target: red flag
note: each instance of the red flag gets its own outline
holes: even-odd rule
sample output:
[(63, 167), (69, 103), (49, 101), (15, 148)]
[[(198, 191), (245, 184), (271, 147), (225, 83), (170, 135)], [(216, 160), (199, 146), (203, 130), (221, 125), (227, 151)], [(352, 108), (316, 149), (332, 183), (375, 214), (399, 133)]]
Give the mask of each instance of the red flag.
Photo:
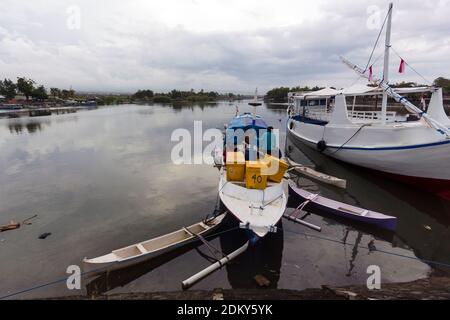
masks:
[(369, 82), (372, 82), (373, 80), (373, 70), (371, 65), (369, 68)]
[(401, 60), (398, 72), (400, 73), (404, 73), (405, 69), (405, 62), (402, 58)]

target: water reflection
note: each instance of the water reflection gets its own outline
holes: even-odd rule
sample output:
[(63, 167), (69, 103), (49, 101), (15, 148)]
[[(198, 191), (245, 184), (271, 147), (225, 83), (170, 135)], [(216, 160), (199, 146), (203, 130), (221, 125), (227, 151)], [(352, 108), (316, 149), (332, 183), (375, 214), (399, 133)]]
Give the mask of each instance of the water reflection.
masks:
[(41, 117), (39, 120), (30, 118), (25, 118), (5, 119), (0, 122), (0, 127), (2, 121), (8, 129), (11, 134), (15, 135), (27, 133), (28, 134), (33, 134), (42, 132), (45, 129), (49, 127), (54, 123), (74, 122), (78, 120), (78, 116), (68, 115), (62, 116), (51, 116)]
[[(246, 101), (203, 106), (137, 105), (112, 106), (71, 114), (36, 118), (0, 119), (0, 172), (0, 222), (29, 217), (31, 212), (40, 216), (32, 226), (2, 235), (0, 273), (2, 277), (0, 294), (19, 290), (65, 277), (67, 265), (82, 263), (82, 258), (95, 256), (196, 223), (214, 207), (217, 196), (218, 172), (210, 165), (178, 166), (171, 162), (171, 133), (178, 128), (193, 130), (194, 121), (203, 120), (203, 129), (223, 127), (235, 113), (237, 103), (241, 112), (252, 112)], [(281, 232), (258, 244), (225, 268), (200, 283), (197, 288), (210, 289), (219, 286), (240, 288), (257, 286), (253, 276), (260, 274), (270, 280), (272, 288), (300, 289), (328, 284), (348, 284), (365, 283), (365, 264), (374, 262), (391, 270), (382, 272), (390, 280), (413, 280), (426, 275), (429, 267), (419, 262), (404, 263), (401, 259), (374, 254), (370, 256), (358, 252), (345, 257), (344, 245), (309, 239), (295, 233), (304, 231), (302, 227), (285, 221)], [(293, 148), (292, 155), (297, 162), (315, 164), (317, 169), (348, 179), (349, 190), (339, 191), (301, 178), (300, 184), (339, 200), (398, 216), (400, 221), (396, 235), (387, 235), (325, 215), (311, 215), (307, 220), (323, 226), (327, 237), (342, 239), (344, 230), (348, 227), (347, 243), (351, 243), (362, 233), (362, 245), (375, 238), (377, 247), (397, 246), (414, 251), (417, 256), (440, 260), (449, 259), (449, 220), (442, 215), (444, 205), (431, 198), (371, 176), (327, 159), (309, 159), (297, 148)], [(89, 285), (90, 292), (102, 292), (123, 285), (123, 291), (143, 290), (159, 291), (180, 289), (180, 281), (206, 266), (207, 262), (193, 250), (162, 257), (120, 272), (101, 275)], [(286, 120), (283, 108), (269, 108), (262, 106), (258, 111), (270, 125), (280, 129), (282, 147), (284, 142)], [(245, 239), (241, 231), (212, 240), (216, 246), (227, 252), (237, 249)], [(64, 285), (60, 290), (50, 286), (39, 290), (39, 297), (72, 295)], [(50, 231), (53, 235), (44, 241), (36, 239), (38, 234)], [(353, 266), (348, 277), (350, 260)], [(16, 264), (20, 255), (21, 267)]]
[[(399, 247), (412, 250), (418, 258), (450, 264), (450, 246), (444, 244), (450, 243), (450, 234), (448, 230), (450, 215), (450, 202), (431, 194), (427, 194), (403, 184), (382, 177), (369, 170), (366, 170), (333, 160), (293, 140), (288, 137), (286, 149), (292, 159), (297, 162), (315, 165), (316, 169), (325, 173), (347, 179), (347, 190), (337, 190), (329, 186), (320, 185), (321, 194), (340, 201), (395, 216), (399, 219), (396, 232), (391, 236), (381, 235), (385, 240), (390, 241), (393, 247)], [(445, 266), (430, 263), (430, 267), (450, 274), (450, 268)], [(345, 224), (349, 223), (333, 217), (334, 220)], [(364, 227), (350, 223), (363, 231)]]
[[(281, 220), (278, 225), (278, 232), (274, 233), (270, 233), (262, 239), (260, 239), (237, 259), (231, 263), (225, 266), (229, 283), (233, 289), (246, 288), (254, 288), (259, 287), (254, 276), (261, 275), (270, 281), (269, 288), (277, 288), (280, 276), (280, 272), (282, 261), (284, 238), (284, 234)], [(245, 244), (249, 236), (245, 230), (238, 230), (235, 232), (223, 234), (220, 238), (221, 247), (224, 252), (230, 253)]]
[[(346, 276), (349, 277), (352, 275), (353, 270), (355, 266), (355, 261), (358, 254), (359, 250), (358, 250), (364, 233), (357, 231), (357, 235), (356, 240), (352, 247), (350, 259), (348, 261), (348, 270)], [(344, 251), (346, 257), (347, 255), (347, 239), (351, 230), (350, 228), (346, 228), (344, 236), (342, 240), (344, 244)]]
[(24, 130), (24, 127), (27, 131), (27, 133), (32, 134), (36, 132), (37, 131), (41, 131), (42, 127), (41, 122), (29, 122), (24, 124), (22, 123), (12, 123), (8, 124), (8, 127), (11, 134), (22, 134)]

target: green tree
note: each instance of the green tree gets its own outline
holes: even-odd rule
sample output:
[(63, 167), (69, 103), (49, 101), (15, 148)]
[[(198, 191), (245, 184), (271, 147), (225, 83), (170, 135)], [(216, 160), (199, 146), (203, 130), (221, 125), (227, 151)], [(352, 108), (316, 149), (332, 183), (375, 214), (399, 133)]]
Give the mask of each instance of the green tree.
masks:
[(267, 92), (267, 96), (270, 101), (277, 102), (286, 102), (287, 100), (287, 95), (289, 91), (290, 93), (290, 88), (286, 87), (280, 87), (278, 88), (274, 88)]
[(50, 92), (53, 97), (54, 98), (59, 97), (61, 94), (61, 90), (57, 88), (50, 88)]
[(438, 77), (440, 78), (435, 79), (433, 85), (438, 87), (442, 87), (443, 89), (444, 94), (450, 94), (450, 79), (449, 79), (442, 77)]
[(18, 78), (17, 79), (17, 89), (26, 96), (26, 99), (29, 100), (29, 97), (32, 95), (34, 88), (35, 81), (31, 79), (28, 79), (24, 77), (20, 77)]
[(48, 95), (44, 86), (42, 85), (41, 85), (34, 89), (33, 89), (32, 93), (32, 97), (38, 100), (44, 100), (48, 98)]
[(9, 79), (4, 79), (2, 82), (0, 79), (0, 94), (4, 96), (8, 99), (12, 99), (16, 95), (16, 91), (17, 87), (15, 83)]
[(151, 90), (138, 90), (133, 96), (134, 98), (143, 100), (146, 99), (152, 99), (154, 95), (154, 92)]
[(61, 92), (61, 97), (64, 99), (73, 98), (75, 95), (75, 91), (73, 89), (67, 90), (68, 89), (63, 89)]

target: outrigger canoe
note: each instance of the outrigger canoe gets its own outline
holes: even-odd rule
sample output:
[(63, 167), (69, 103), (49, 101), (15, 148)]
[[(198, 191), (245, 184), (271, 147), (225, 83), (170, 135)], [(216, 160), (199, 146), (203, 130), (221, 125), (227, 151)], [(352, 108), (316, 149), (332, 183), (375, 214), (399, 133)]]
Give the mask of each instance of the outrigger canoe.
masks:
[(203, 221), (159, 237), (134, 244), (120, 249), (114, 250), (111, 253), (90, 259), (85, 258), (83, 261), (87, 267), (95, 267), (95, 270), (104, 268), (108, 270), (120, 269), (160, 255), (176, 249), (184, 245), (201, 240), (217, 228), (225, 217), (226, 212), (208, 221)]
[(290, 196), (296, 197), (303, 201), (309, 201), (305, 206), (306, 210), (316, 209), (320, 211), (363, 223), (374, 225), (380, 228), (386, 229), (391, 231), (395, 231), (397, 223), (397, 218), (392, 216), (385, 215), (381, 213), (361, 208), (347, 204), (323, 197), (317, 194), (312, 193), (298, 187), (294, 181), (289, 181), (289, 192)]

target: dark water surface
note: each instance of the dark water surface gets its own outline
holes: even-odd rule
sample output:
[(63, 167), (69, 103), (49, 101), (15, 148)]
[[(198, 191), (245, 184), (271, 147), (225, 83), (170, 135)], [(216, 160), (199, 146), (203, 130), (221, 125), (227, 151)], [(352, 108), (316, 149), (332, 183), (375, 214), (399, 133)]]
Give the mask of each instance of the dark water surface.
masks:
[[(151, 238), (199, 221), (215, 208), (217, 196), (218, 170), (210, 165), (174, 165), (171, 160), (172, 143), (170, 139), (174, 129), (183, 128), (193, 131), (194, 120), (203, 120), (203, 129), (221, 128), (235, 114), (234, 104), (223, 102), (214, 105), (183, 107), (157, 105), (147, 106), (130, 105), (114, 106), (70, 114), (30, 118), (0, 119), (0, 225), (13, 219), (19, 221), (38, 213), (31, 225), (24, 225), (17, 230), (0, 233), (0, 297), (61, 279), (61, 282), (18, 294), (10, 298), (46, 297), (108, 291), (114, 292), (167, 291), (179, 290), (181, 281), (210, 264), (195, 250), (184, 250), (117, 272), (103, 274), (96, 278), (83, 278), (81, 291), (67, 289), (64, 280), (67, 265), (81, 265), (82, 257), (94, 257), (118, 248)], [(283, 220), (280, 232), (271, 235), (231, 264), (194, 286), (197, 289), (258, 287), (253, 277), (260, 273), (270, 280), (273, 288), (299, 289), (329, 285), (364, 284), (368, 276), (367, 267), (374, 264), (381, 267), (382, 282), (409, 281), (450, 270), (446, 266), (422, 262), (418, 258), (450, 264), (450, 203), (372, 174), (326, 158), (311, 150), (300, 151), (288, 138), (287, 149), (295, 161), (315, 165), (318, 170), (348, 179), (348, 189), (344, 191), (302, 180), (301, 184), (326, 196), (396, 216), (399, 220), (397, 233), (390, 234), (313, 214), (307, 220), (323, 227), (321, 234)], [(259, 112), (269, 124), (281, 129), (283, 146), (285, 141), (285, 109), (263, 106)], [(240, 230), (218, 236), (212, 243), (226, 252), (234, 250), (245, 241), (245, 235)], [(379, 249), (393, 254), (367, 250), (369, 243)], [(252, 110), (243, 101), (240, 105), (240, 112)], [(46, 239), (38, 239), (40, 234), (51, 233)]]

